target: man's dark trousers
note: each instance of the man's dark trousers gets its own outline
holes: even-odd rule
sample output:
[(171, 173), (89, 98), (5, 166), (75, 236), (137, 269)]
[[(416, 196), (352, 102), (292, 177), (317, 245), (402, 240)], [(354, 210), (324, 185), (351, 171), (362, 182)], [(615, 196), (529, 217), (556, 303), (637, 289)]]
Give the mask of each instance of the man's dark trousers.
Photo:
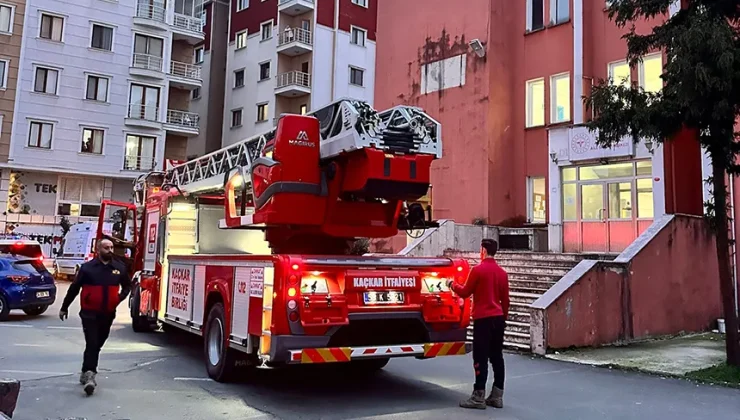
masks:
[(490, 362), (493, 368), (494, 380), (494, 387), (504, 390), (505, 370), (503, 351), (504, 333), (506, 324), (504, 316), (495, 316), (474, 320), (473, 343), (473, 358), (476, 380), (474, 386), (475, 391), (481, 390), (485, 391), (488, 375), (488, 363)]
[(82, 322), (86, 345), (83, 358), (82, 372), (91, 371), (97, 373), (98, 362), (101, 349), (108, 338), (115, 314), (90, 314), (86, 313), (80, 315)]

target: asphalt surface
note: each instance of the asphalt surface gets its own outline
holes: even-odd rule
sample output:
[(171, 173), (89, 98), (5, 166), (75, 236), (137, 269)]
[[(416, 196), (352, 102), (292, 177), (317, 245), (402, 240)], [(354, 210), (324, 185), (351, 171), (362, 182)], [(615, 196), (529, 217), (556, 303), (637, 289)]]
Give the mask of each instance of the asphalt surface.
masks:
[(91, 397), (86, 397), (77, 381), (84, 342), (79, 318), (74, 314), (64, 323), (57, 318), (58, 309), (67, 287), (62, 282), (58, 302), (44, 315), (32, 319), (21, 312), (0, 325), (0, 377), (13, 377), (22, 380), (21, 396), (13, 420), (74, 419), (132, 420), (147, 419), (408, 419), (482, 418), (511, 419), (740, 419), (740, 390), (694, 384), (690, 382), (578, 365), (511, 354), (507, 355), (507, 376), (505, 406), (503, 410), (468, 411), (457, 408), (458, 401), (468, 396), (471, 389), (472, 366), (469, 356), (440, 358), (431, 360), (393, 359), (382, 372), (369, 376), (354, 377), (338, 368), (265, 370), (234, 384), (221, 384), (208, 380), (202, 360), (202, 346), (199, 338), (177, 333), (134, 334), (128, 323), (127, 306), (123, 305), (102, 354), (97, 392)]

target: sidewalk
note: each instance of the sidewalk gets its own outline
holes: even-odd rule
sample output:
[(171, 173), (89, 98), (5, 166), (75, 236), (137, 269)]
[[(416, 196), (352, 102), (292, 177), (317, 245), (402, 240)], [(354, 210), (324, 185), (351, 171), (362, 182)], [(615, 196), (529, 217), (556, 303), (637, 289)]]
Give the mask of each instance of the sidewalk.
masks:
[(714, 333), (704, 333), (619, 346), (581, 349), (558, 352), (545, 356), (551, 359), (595, 366), (611, 367), (637, 371), (664, 376), (684, 378), (689, 378), (687, 374), (720, 365), (726, 361), (724, 336)]

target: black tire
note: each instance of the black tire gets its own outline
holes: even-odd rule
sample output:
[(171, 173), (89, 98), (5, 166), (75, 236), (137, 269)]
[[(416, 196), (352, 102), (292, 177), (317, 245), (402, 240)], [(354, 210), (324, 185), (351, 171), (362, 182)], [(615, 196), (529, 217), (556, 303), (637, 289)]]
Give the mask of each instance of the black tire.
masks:
[(5, 321), (8, 319), (10, 310), (9, 306), (7, 301), (1, 293), (0, 295), (0, 321)]
[(390, 358), (377, 358), (379, 359), (359, 360), (350, 362), (350, 367), (356, 371), (360, 373), (369, 373), (381, 370), (390, 362)]
[(152, 323), (150, 321), (146, 316), (142, 316), (139, 311), (141, 297), (140, 296), (140, 289), (137, 285), (134, 289), (131, 301), (130, 313), (132, 321), (132, 328), (134, 332), (141, 333), (145, 333), (153, 331)]
[(44, 313), (48, 310), (49, 306), (50, 305), (37, 305), (35, 306), (34, 306), (23, 308), (23, 310), (27, 315), (32, 316), (38, 316)]
[(225, 319), (225, 311), (222, 303), (216, 303), (211, 308), (208, 314), (203, 339), (205, 364), (209, 377), (218, 382), (231, 382), (238, 376), (237, 373), (242, 372), (247, 368), (246, 357), (227, 345), (227, 335)]

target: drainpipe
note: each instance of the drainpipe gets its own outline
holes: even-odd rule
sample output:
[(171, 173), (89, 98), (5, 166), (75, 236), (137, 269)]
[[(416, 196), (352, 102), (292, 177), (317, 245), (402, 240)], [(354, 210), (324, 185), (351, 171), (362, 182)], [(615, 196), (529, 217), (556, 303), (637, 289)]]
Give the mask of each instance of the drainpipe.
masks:
[(335, 84), (336, 62), (337, 50), (338, 46), (337, 41), (337, 32), (339, 28), (339, 13), (340, 1), (336, 0), (334, 2), (334, 21), (333, 36), (332, 34), (333, 41), (332, 62), (331, 77), (330, 81), (331, 85), (331, 95), (330, 102), (333, 102), (335, 99)]
[(733, 174), (730, 179), (730, 194), (732, 205), (732, 223), (731, 227), (732, 235), (732, 258), (733, 266), (734, 294), (735, 307), (736, 313), (740, 313), (738, 308), (740, 299), (738, 295), (737, 257), (736, 230), (735, 220), (736, 214), (734, 191), (734, 185), (735, 177)]

